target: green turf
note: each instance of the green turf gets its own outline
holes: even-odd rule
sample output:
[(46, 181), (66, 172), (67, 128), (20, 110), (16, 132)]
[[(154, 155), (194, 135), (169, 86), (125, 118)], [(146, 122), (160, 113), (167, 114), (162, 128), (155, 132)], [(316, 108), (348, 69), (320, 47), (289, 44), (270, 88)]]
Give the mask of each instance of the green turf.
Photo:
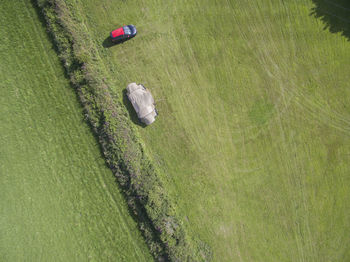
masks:
[(119, 191), (112, 174), (105, 164), (95, 140), (86, 124), (82, 119), (82, 113), (73, 90), (64, 76), (62, 67), (48, 39), (46, 32), (29, 0), (1, 1), (0, 10), (0, 130), (0, 261), (148, 261), (152, 259), (135, 223), (129, 215), (125, 202)]
[[(350, 195), (348, 191), (350, 184), (350, 73), (350, 42), (340, 32), (332, 34), (323, 22), (312, 14), (314, 3), (310, 0), (284, 1), (277, 0), (255, 1), (236, 0), (228, 1), (159, 1), (77, 0), (76, 6), (85, 17), (81, 22), (94, 40), (115, 81), (114, 91), (120, 94), (129, 82), (141, 82), (153, 92), (159, 111), (158, 121), (146, 128), (138, 127), (148, 150), (165, 175), (164, 181), (177, 203), (177, 207), (192, 235), (197, 236), (209, 243), (214, 250), (214, 261), (346, 261), (350, 259)], [(109, 30), (130, 22), (138, 27), (138, 35), (129, 42), (104, 49)], [(337, 14), (337, 7), (332, 11)]]

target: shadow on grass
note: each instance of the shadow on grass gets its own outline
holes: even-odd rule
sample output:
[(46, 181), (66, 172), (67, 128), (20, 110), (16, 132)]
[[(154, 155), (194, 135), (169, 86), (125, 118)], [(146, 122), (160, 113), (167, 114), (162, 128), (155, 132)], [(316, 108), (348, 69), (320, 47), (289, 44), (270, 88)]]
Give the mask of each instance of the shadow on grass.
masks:
[[(47, 27), (47, 23), (44, 16), (41, 11), (40, 7), (38, 5), (36, 0), (30, 0), (32, 6), (35, 11), (36, 15), (42, 26), (42, 27), (46, 29), (47, 35), (48, 36), (47, 38), (51, 45), (51, 46), (57, 54), (59, 54), (59, 50), (54, 40), (54, 37), (52, 33), (48, 31)], [(65, 67), (62, 65), (65, 78), (69, 79), (68, 80), (70, 80), (70, 77)], [(69, 82), (71, 87), (73, 86), (70, 81)], [(62, 61), (60, 62), (62, 63)]]
[(111, 37), (109, 36), (103, 41), (102, 46), (105, 48), (109, 48), (114, 46), (117, 45), (124, 43), (124, 42), (129, 39), (125, 39), (116, 41), (113, 42)]
[(144, 128), (147, 126), (139, 120), (137, 114), (132, 105), (127, 96), (127, 92), (125, 88), (123, 91), (123, 103), (128, 112), (129, 116), (133, 123), (140, 126)]
[(350, 0), (312, 0), (315, 6), (312, 10), (311, 15), (315, 16), (323, 21), (325, 25), (324, 29), (329, 31), (333, 33), (340, 33), (347, 38), (348, 41), (350, 41)]

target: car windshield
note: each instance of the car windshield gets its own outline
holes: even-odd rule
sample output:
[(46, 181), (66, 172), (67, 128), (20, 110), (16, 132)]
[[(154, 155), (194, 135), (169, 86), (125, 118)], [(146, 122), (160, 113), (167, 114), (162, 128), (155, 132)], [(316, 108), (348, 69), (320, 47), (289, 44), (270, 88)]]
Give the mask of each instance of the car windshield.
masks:
[(123, 28), (124, 32), (124, 34), (129, 35), (131, 34), (131, 31), (129, 27), (128, 26), (124, 26)]

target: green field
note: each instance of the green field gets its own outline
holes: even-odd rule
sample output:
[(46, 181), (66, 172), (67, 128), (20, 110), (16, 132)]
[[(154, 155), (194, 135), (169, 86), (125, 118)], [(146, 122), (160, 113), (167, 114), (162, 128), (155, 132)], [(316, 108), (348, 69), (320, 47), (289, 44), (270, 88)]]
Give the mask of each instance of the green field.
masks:
[[(317, 1), (306, 0), (288, 1), (273, 0), (259, 1), (234, 0), (230, 1), (160, 1), (76, 0), (73, 7), (81, 16), (79, 22), (96, 44), (105, 66), (110, 69), (109, 77), (114, 79), (114, 91), (120, 94), (129, 82), (141, 82), (153, 91), (160, 114), (156, 123), (146, 128), (139, 126), (132, 111), (130, 113), (154, 161), (164, 173), (163, 179), (172, 197), (176, 199), (176, 207), (191, 235), (199, 238), (210, 244), (216, 261), (350, 261), (350, 102), (350, 39), (340, 31), (330, 32), (323, 20), (312, 13)], [(112, 29), (130, 22), (138, 27), (136, 39), (108, 48), (106, 37)], [(350, 8), (345, 1), (337, 1), (336, 5), (329, 4), (332, 13), (343, 17)]]
[(106, 167), (98, 146), (83, 118), (82, 112), (72, 88), (64, 75), (62, 67), (33, 6), (30, 0), (0, 1), (0, 4), (0, 124), (0, 261), (151, 261), (152, 259), (135, 223), (129, 215), (124, 199), (119, 192), (111, 171)]
[[(155, 123), (146, 128), (140, 126), (128, 102), (124, 101), (151, 157), (163, 175), (162, 179), (189, 234), (210, 244), (215, 261), (350, 261), (350, 47), (350, 7), (346, 0), (300, 0), (292, 1), (270, 0), (261, 1), (223, 0), (183, 1), (137, 0), (67, 0), (68, 6), (75, 13), (78, 30), (85, 30), (99, 52), (95, 64), (113, 82), (112, 91), (120, 95), (129, 82), (139, 82), (150, 88), (157, 102), (159, 117)], [(29, 0), (0, 2), (0, 20), (2, 25), (0, 47), (0, 113), (0, 161), (1, 185), (0, 260), (120, 261), (151, 260), (149, 253), (128, 213), (111, 173), (105, 166), (95, 141), (82, 119), (82, 113), (43, 28)], [(107, 37), (112, 29), (128, 23), (135, 24), (139, 31), (135, 39), (116, 46), (109, 46)]]

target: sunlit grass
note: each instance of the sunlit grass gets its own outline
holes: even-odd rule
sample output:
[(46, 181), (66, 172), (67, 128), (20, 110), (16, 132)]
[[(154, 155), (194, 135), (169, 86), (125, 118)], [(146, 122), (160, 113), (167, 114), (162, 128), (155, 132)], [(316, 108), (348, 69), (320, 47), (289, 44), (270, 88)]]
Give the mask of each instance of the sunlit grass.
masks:
[(148, 261), (152, 260), (134, 221), (130, 217), (125, 203), (111, 172), (106, 166), (100, 154), (98, 146), (83, 118), (82, 113), (72, 87), (64, 76), (62, 66), (48, 39), (46, 32), (29, 0), (1, 1), (0, 6), (0, 61), (0, 211), (0, 261)]
[[(129, 82), (139, 82), (150, 88), (157, 102), (159, 117), (153, 125), (139, 129), (148, 151), (163, 173), (168, 190), (177, 202), (176, 206), (191, 234), (209, 243), (213, 250), (215, 261), (345, 261), (349, 259), (350, 211), (349, 201), (350, 123), (349, 88), (350, 48), (348, 40), (339, 33), (333, 34), (324, 28), (323, 22), (312, 15), (313, 2), (309, 0), (289, 1), (270, 0), (266, 1), (151, 1), (89, 0), (75, 2), (80, 14), (85, 15), (82, 21), (99, 50), (101, 58), (101, 67), (111, 71), (107, 76), (116, 84), (110, 88), (121, 97), (122, 91)], [(112, 29), (128, 23), (136, 25), (139, 34), (134, 39), (105, 50), (102, 44)]]

